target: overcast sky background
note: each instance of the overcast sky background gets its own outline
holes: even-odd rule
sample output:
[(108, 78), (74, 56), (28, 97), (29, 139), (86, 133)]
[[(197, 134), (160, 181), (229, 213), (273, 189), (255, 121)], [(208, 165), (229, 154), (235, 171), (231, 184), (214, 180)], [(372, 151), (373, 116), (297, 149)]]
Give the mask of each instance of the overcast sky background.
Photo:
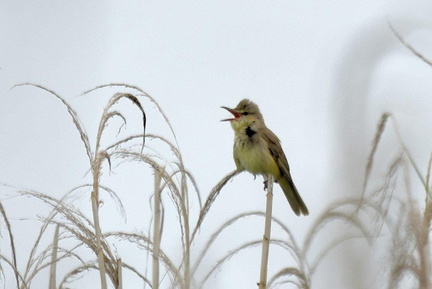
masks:
[[(401, 134), (425, 173), (432, 143), (431, 68), (410, 53), (394, 36), (388, 26), (387, 20), (416, 48), (432, 60), (432, 36), (430, 19), (432, 4), (428, 1), (305, 1), (170, 1), (165, 3), (142, 1), (1, 1), (0, 10), (0, 183), (37, 190), (58, 197), (78, 185), (89, 181), (85, 151), (67, 112), (60, 102), (39, 89), (32, 87), (11, 88), (16, 84), (30, 82), (49, 88), (65, 98), (77, 111), (91, 139), (95, 136), (100, 115), (109, 97), (122, 89), (103, 89), (85, 96), (80, 94), (101, 84), (124, 83), (140, 87), (157, 101), (171, 121), (186, 165), (196, 179), (203, 199), (220, 179), (235, 168), (232, 156), (233, 133), (229, 124), (219, 122), (228, 115), (220, 106), (234, 107), (242, 98), (249, 98), (259, 105), (267, 124), (279, 137), (289, 161), (294, 180), (311, 213), (308, 217), (295, 217), (280, 191), (276, 187), (274, 215), (286, 222), (300, 244), (309, 227), (331, 202), (349, 194), (360, 194), (367, 156), (377, 123), (383, 112), (392, 112), (398, 121)], [(136, 203), (149, 201), (142, 191), (152, 189), (151, 169), (132, 165), (125, 170), (104, 175), (104, 181), (119, 190), (128, 215), (126, 224), (106, 207), (100, 210), (107, 220), (101, 227), (107, 231), (125, 227), (143, 231), (148, 222)], [(228, 217), (247, 211), (264, 209), (265, 199), (261, 181), (243, 173), (225, 188), (205, 222), (200, 242)], [(365, 279), (360, 272), (346, 273), (351, 268), (334, 253), (312, 279), (315, 288), (378, 288), (383, 281), (376, 277)], [(249, 254), (236, 256), (205, 288), (251, 288), (258, 280), (260, 247)], [(213, 263), (226, 251), (240, 244), (238, 233), (247, 240), (259, 239), (262, 234), (262, 220), (255, 219), (226, 235), (207, 262)], [(172, 137), (154, 105), (142, 98), (148, 118), (147, 132)], [(9, 200), (4, 205), (13, 218), (36, 216), (34, 203)], [(131, 106), (120, 106), (128, 113), (128, 132), (139, 133), (141, 124), (138, 110)], [(25, 241), (29, 234), (28, 224), (17, 224), (16, 232), (24, 257), (29, 246)], [(390, 136), (381, 152), (391, 159), (399, 150)], [(357, 263), (367, 268), (367, 262), (354, 253), (347, 263)], [(378, 168), (377, 183), (387, 167)], [(157, 150), (157, 144), (148, 145)], [(413, 181), (414, 189), (420, 185)], [(377, 268), (386, 266), (384, 261)]]

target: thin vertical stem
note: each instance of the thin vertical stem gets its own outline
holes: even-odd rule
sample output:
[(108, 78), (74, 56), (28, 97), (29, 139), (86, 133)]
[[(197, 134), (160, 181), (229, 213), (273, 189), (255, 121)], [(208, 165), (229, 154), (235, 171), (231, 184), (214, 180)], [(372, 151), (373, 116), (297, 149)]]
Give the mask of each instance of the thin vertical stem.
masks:
[(154, 238), (153, 243), (153, 260), (152, 289), (159, 289), (159, 256), (161, 236), (161, 199), (160, 184), (163, 172), (155, 170), (154, 193), (154, 221), (153, 234)]
[(432, 215), (432, 203), (428, 197), (426, 202), (426, 206), (425, 211), (423, 217), (423, 225), (422, 229), (418, 234), (418, 250), (420, 262), (419, 279), (419, 288), (426, 289), (430, 288), (430, 282), (429, 278), (430, 274), (430, 262), (429, 258), (430, 254), (429, 249), (429, 234)]
[(95, 232), (97, 251), (97, 255), (100, 275), (101, 283), (101, 289), (107, 289), (107, 284), (105, 272), (106, 272), (103, 252), (101, 238), (101, 234), (99, 216), (99, 179), (100, 165), (100, 161), (98, 157), (96, 157), (93, 170), (93, 190), (91, 198), (92, 202), (93, 222), (94, 222)]
[(265, 220), (265, 226), (263, 239), (261, 265), (259, 289), (267, 289), (267, 275), (268, 267), (269, 249), (271, 234), (272, 209), (273, 193), (272, 194), (273, 187), (273, 176), (269, 175), (267, 181), (266, 209)]
[(56, 287), (56, 277), (57, 259), (58, 248), (59, 230), (59, 225), (57, 225), (55, 231), (54, 236), (52, 253), (50, 269), (49, 284), (49, 289), (55, 289)]
[[(186, 248), (185, 252), (185, 256), (184, 283), (184, 288), (186, 289), (190, 289), (190, 249), (191, 245), (190, 238), (190, 232), (189, 221), (188, 212), (187, 210), (184, 223), (185, 227), (185, 240)], [(186, 210), (190, 209), (189, 208), (189, 206), (187, 202)]]
[(118, 273), (117, 271), (118, 280), (118, 284), (117, 289), (123, 289), (122, 282), (123, 277), (122, 274), (122, 262), (120, 258), (117, 261), (117, 267)]

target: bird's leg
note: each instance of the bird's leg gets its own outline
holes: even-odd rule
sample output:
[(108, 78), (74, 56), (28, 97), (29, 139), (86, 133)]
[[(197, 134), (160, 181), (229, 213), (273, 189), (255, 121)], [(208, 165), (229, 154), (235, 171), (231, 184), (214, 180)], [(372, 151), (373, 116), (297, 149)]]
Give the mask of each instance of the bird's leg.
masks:
[(266, 191), (268, 186), (268, 176), (265, 174), (263, 175), (264, 181), (263, 180), (264, 186), (264, 191)]

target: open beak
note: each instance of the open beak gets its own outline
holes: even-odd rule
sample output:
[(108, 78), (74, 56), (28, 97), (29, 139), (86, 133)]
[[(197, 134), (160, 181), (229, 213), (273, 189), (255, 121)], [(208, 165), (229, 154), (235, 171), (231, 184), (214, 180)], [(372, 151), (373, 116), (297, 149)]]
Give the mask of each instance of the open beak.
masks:
[(235, 110), (224, 106), (220, 107), (230, 112), (234, 117), (235, 118), (229, 118), (221, 120), (222, 121), (232, 121), (238, 119), (242, 115)]

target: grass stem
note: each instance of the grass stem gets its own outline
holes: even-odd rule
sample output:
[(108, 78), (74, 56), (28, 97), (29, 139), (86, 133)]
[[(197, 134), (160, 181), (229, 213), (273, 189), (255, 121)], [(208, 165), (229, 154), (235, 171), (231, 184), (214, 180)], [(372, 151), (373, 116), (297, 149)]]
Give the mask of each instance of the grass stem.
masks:
[(265, 226), (262, 245), (262, 250), (261, 267), (260, 276), (259, 289), (265, 289), (267, 286), (267, 275), (268, 267), (269, 249), (271, 234), (272, 209), (273, 193), (272, 194), (273, 187), (273, 177), (269, 175), (267, 181), (266, 209), (265, 220)]
[(161, 198), (160, 185), (163, 173), (165, 173), (155, 169), (154, 192), (154, 216), (153, 239), (154, 237), (153, 244), (153, 262), (152, 279), (153, 289), (159, 289), (159, 256), (161, 236)]
[(101, 233), (99, 217), (99, 175), (100, 167), (99, 165), (94, 169), (93, 176), (94, 180), (93, 181), (93, 191), (91, 197), (93, 218), (95, 233), (96, 240), (97, 256), (99, 268), (101, 283), (101, 289), (107, 289), (106, 274), (105, 276), (106, 271), (105, 266), (104, 256), (101, 239)]
[(57, 258), (58, 249), (59, 231), (59, 225), (57, 225), (55, 230), (53, 244), (51, 261), (49, 279), (49, 284), (48, 288), (50, 289), (54, 289), (57, 287), (56, 284), (56, 278)]

